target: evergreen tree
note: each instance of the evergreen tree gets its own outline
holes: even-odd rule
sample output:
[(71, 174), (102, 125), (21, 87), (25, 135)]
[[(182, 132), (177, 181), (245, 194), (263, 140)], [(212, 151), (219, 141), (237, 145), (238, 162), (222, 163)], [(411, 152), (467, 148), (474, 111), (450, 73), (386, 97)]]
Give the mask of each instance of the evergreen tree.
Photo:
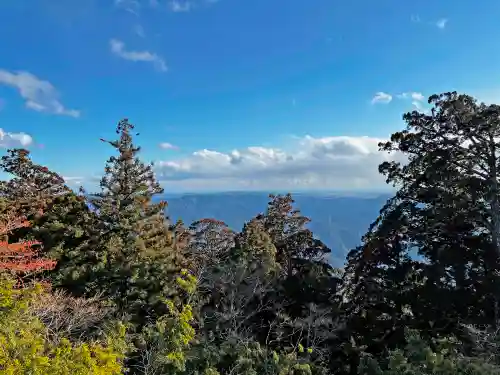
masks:
[(222, 333), (235, 339), (245, 340), (252, 339), (277, 350), (294, 348), (299, 344), (313, 348), (313, 353), (310, 357), (318, 363), (326, 361), (328, 357), (328, 342), (334, 330), (335, 310), (336, 287), (338, 280), (325, 256), (330, 250), (320, 241), (315, 239), (311, 231), (305, 227), (309, 219), (301, 215), (298, 210), (293, 209), (293, 198), (289, 194), (285, 196), (271, 196), (266, 213), (257, 216), (245, 225), (242, 232), (236, 236), (234, 248), (218, 267), (213, 267), (211, 273), (214, 283), (210, 289), (211, 302), (205, 310), (205, 315), (210, 312), (210, 321), (215, 337)]
[(456, 340), (452, 337), (446, 337), (436, 342), (431, 346), (426, 343), (420, 336), (417, 331), (408, 330), (407, 339), (408, 343), (404, 348), (391, 351), (386, 358), (378, 358), (368, 355), (363, 356), (362, 360), (358, 369), (357, 374), (362, 375), (397, 375), (402, 374), (429, 375), (433, 374), (452, 375), (496, 375), (500, 374), (500, 367), (489, 358), (465, 356), (461, 351)]
[(152, 166), (144, 164), (137, 155), (141, 148), (133, 144), (132, 136), (133, 126), (126, 119), (119, 122), (116, 131), (120, 138), (115, 141), (103, 141), (110, 144), (119, 154), (109, 158), (105, 168), (105, 174), (100, 182), (101, 192), (87, 196), (87, 201), (97, 217), (89, 223), (88, 233), (83, 244), (67, 256), (72, 258), (64, 272), (64, 278), (60, 285), (76, 294), (95, 295), (103, 295), (113, 302), (117, 311), (127, 315), (132, 322), (141, 326), (151, 319), (166, 312), (163, 299), (176, 293), (173, 281), (179, 270), (180, 260), (177, 252), (172, 249), (172, 238), (164, 211), (166, 203), (162, 201), (155, 203), (152, 198), (164, 191), (155, 178)]
[(60, 250), (65, 246), (74, 245), (70, 240), (75, 229), (74, 225), (76, 217), (81, 217), (85, 209), (84, 205), (72, 191), (66, 186), (62, 177), (45, 167), (34, 163), (30, 157), (29, 151), (24, 149), (13, 149), (7, 151), (7, 155), (3, 156), (0, 163), (0, 168), (12, 177), (5, 181), (0, 181), (0, 215), (6, 220), (14, 218), (20, 219), (26, 225), (17, 225), (9, 231), (8, 239), (9, 243), (30, 241), (32, 245), (29, 250), (36, 257), (44, 256), (51, 259), (58, 260)]
[(19, 217), (24, 217), (31, 224), (13, 231), (10, 236), (14, 241), (23, 238), (29, 238), (40, 242), (43, 246), (43, 252), (53, 259), (58, 259), (62, 252), (77, 246), (82, 228), (78, 226), (83, 217), (87, 217), (89, 213), (84, 201), (66, 185), (63, 178), (46, 167), (36, 164), (31, 160), (29, 151), (22, 149), (8, 150), (7, 155), (3, 156), (0, 167), (3, 171), (10, 174), (12, 178), (6, 181), (0, 181), (0, 195), (9, 211)]
[[(411, 259), (410, 254), (412, 244), (404, 229), (407, 222), (406, 206), (399, 206), (395, 209), (385, 212), (382, 220), (373, 224), (373, 228), (363, 238), (363, 245), (350, 252), (344, 278), (342, 313), (344, 316), (343, 341), (340, 354), (344, 356), (343, 365), (353, 371), (358, 367), (361, 356), (366, 352), (378, 357), (386, 355), (389, 350), (404, 345), (406, 328), (418, 323), (413, 314), (422, 307), (427, 310), (429, 322), (425, 327), (418, 327), (424, 330), (437, 319), (431, 313), (439, 310), (440, 306), (429, 306), (426, 301), (421, 300), (418, 291), (422, 281), (422, 271), (420, 262)], [(444, 326), (441, 321), (437, 325)]]
[(282, 268), (281, 285), (282, 305), (287, 307), (287, 313), (294, 319), (309, 315), (311, 306), (330, 308), (334, 304), (338, 280), (332, 267), (328, 262), (327, 256), (331, 251), (323, 242), (315, 238), (311, 230), (305, 227), (310, 220), (293, 207), (294, 201), (290, 193), (284, 196), (271, 195), (266, 213), (257, 217), (270, 237), (276, 251), (276, 260)]
[[(498, 208), (498, 160), (499, 106), (479, 104), (471, 97), (454, 93), (430, 96), (429, 102), (435, 106), (430, 113), (411, 112), (403, 115), (408, 128), (392, 135), (390, 141), (379, 144), (382, 151), (402, 153), (406, 158), (405, 162), (385, 162), (378, 167), (389, 183), (399, 188), (394, 197), (387, 202), (365, 238), (364, 244), (349, 255), (346, 276), (347, 319), (349, 328), (358, 346), (362, 343), (365, 350), (380, 355), (390, 348), (401, 347), (405, 344), (404, 327), (416, 328), (427, 341), (438, 336), (454, 334), (466, 340), (462, 324), (483, 324), (496, 325), (498, 318)], [(416, 253), (423, 261), (413, 260)]]
[[(116, 132), (120, 137), (115, 141), (103, 141), (109, 144), (118, 151), (118, 156), (111, 156), (105, 168), (105, 174), (100, 182), (101, 192), (91, 196), (89, 202), (96, 210), (100, 218), (101, 228), (105, 236), (116, 234), (126, 243), (133, 243), (142, 250), (154, 251), (163, 249), (171, 244), (166, 221), (164, 209), (167, 203), (163, 201), (153, 204), (152, 199), (155, 195), (163, 194), (163, 190), (155, 178), (152, 165), (146, 165), (136, 156), (141, 149), (133, 144), (131, 131), (135, 128), (125, 119), (119, 122)], [(126, 247), (126, 249), (134, 251), (134, 246)]]
[(439, 296), (446, 292), (448, 296), (448, 309), (444, 306), (442, 312), (450, 317), (458, 313), (457, 320), (478, 324), (495, 324), (499, 317), (498, 277), (500, 254), (499, 240), (500, 210), (498, 202), (500, 198), (498, 169), (499, 165), (500, 106), (479, 104), (471, 97), (453, 92), (429, 97), (429, 103), (435, 105), (430, 114), (415, 112), (405, 114), (408, 129), (391, 135), (391, 141), (380, 145), (383, 151), (396, 151), (404, 153), (408, 158), (408, 163), (404, 165), (392, 162), (383, 163), (380, 167), (388, 182), (400, 188), (386, 209), (392, 209), (398, 205), (412, 206), (407, 229), (412, 240), (414, 249), (428, 261), (425, 270), (427, 296)]
[(9, 149), (6, 154), (1, 158), (0, 169), (4, 172), (11, 175), (12, 178), (5, 181), (0, 181), (0, 197), (9, 201), (11, 205), (15, 205), (18, 214), (26, 217), (30, 220), (40, 211), (48, 211), (57, 197), (67, 194), (70, 190), (64, 183), (64, 179), (56, 173), (50, 171), (47, 167), (35, 164), (30, 157), (30, 151), (23, 149)]

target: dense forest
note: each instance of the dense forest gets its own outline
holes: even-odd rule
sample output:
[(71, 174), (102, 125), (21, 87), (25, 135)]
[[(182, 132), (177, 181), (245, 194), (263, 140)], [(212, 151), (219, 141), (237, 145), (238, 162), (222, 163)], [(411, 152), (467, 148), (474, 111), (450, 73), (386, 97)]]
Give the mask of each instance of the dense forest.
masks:
[(103, 140), (112, 150), (97, 192), (71, 190), (60, 175), (33, 161), (27, 149), (8, 150), (0, 165), (12, 178), (0, 184), (0, 374), (34, 374), (253, 375), (374, 374), (500, 374), (500, 112), (500, 106), (478, 103), (474, 98), (454, 92), (429, 97), (430, 111), (405, 113), (406, 128), (379, 145), (381, 152), (404, 154), (406, 163), (384, 162), (378, 170), (396, 190), (362, 239), (362, 245), (350, 251), (343, 269), (335, 269), (326, 261), (331, 250), (308, 229), (309, 219), (295, 209), (292, 195), (270, 195), (268, 206), (236, 233), (216, 218), (204, 218), (192, 223), (172, 222), (165, 215), (166, 203), (154, 199), (164, 191), (156, 179), (153, 165), (141, 162), (134, 126), (124, 119), (117, 124), (117, 140)]

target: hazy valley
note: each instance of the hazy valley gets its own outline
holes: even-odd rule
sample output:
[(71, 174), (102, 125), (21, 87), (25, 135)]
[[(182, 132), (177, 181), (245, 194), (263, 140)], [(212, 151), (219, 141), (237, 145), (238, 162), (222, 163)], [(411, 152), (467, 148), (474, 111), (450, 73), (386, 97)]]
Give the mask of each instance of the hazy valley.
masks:
[[(298, 209), (306, 216), (312, 220), (309, 227), (315, 235), (332, 249), (331, 258), (331, 265), (338, 266), (344, 264), (345, 257), (349, 250), (360, 244), (361, 237), (378, 215), (379, 211), (390, 195), (374, 194), (340, 195), (313, 193), (298, 193), (293, 195)], [(226, 193), (218, 193), (175, 195), (167, 195), (163, 198), (168, 201), (168, 214), (173, 221), (180, 219), (187, 225), (200, 218), (216, 218), (223, 221), (232, 229), (239, 231), (245, 222), (266, 209), (269, 194), (262, 192), (228, 192)]]

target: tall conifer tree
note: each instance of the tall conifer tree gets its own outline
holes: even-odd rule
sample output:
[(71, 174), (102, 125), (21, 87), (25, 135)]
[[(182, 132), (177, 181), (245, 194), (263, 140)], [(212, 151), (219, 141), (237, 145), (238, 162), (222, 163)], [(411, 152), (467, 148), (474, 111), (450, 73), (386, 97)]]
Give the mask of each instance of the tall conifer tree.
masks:
[(118, 155), (110, 157), (105, 167), (105, 173), (100, 182), (100, 192), (86, 196), (88, 203), (97, 217), (83, 246), (73, 253), (73, 267), (65, 272), (68, 277), (64, 285), (76, 294), (95, 295), (102, 295), (114, 302), (116, 310), (128, 316), (135, 324), (144, 325), (148, 319), (164, 312), (163, 298), (174, 295), (175, 283), (171, 280), (178, 274), (180, 262), (177, 252), (172, 249), (172, 238), (164, 211), (166, 202), (153, 202), (154, 197), (164, 191), (154, 177), (153, 166), (145, 164), (137, 157), (141, 148), (134, 145), (132, 137), (134, 126), (126, 119), (119, 121), (116, 132), (120, 137), (114, 141), (101, 140), (109, 144), (117, 151)]

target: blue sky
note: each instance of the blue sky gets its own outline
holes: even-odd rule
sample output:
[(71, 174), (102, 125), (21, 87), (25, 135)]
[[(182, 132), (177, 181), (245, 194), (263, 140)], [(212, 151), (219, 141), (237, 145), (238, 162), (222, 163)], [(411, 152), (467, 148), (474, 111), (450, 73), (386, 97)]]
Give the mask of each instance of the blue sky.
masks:
[(384, 185), (376, 171), (377, 164), (387, 156), (378, 154), (376, 143), (402, 127), (401, 114), (417, 106), (424, 110), (427, 95), (448, 90), (465, 91), (490, 102), (500, 98), (500, 53), (493, 43), (500, 30), (500, 1), (450, 1), (353, 0), (345, 3), (328, 0), (84, 0), (7, 0), (0, 3), (0, 146), (5, 148), (22, 144), (33, 150), (33, 158), (69, 178), (67, 182), (91, 184), (101, 172), (111, 150), (99, 138), (112, 138), (116, 122), (126, 116), (137, 126), (143, 159), (156, 162), (159, 177), (169, 191), (265, 189), (345, 189), (370, 188)]

